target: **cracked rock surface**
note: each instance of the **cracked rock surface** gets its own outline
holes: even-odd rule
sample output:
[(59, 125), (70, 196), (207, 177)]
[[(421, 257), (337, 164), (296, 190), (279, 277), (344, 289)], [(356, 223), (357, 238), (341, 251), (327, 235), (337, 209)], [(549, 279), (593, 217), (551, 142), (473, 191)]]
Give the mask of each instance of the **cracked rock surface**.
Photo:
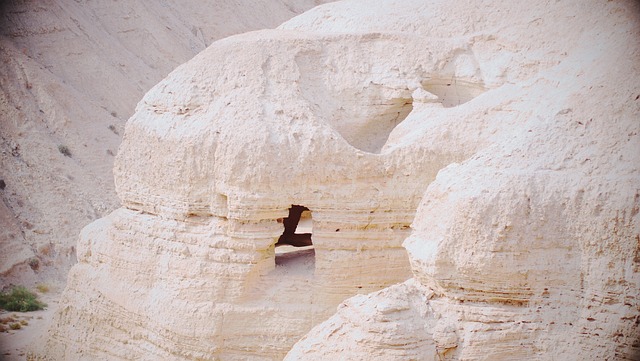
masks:
[[(640, 146), (636, 81), (638, 73), (638, 6), (633, 2), (533, 4), (525, 7), (504, 1), (478, 6), (465, 1), (439, 2), (378, 0), (373, 7), (370, 1), (346, 1), (320, 6), (272, 30), (256, 31), (219, 40), (171, 73), (144, 96), (129, 121), (114, 165), (115, 185), (123, 207), (84, 228), (78, 246), (78, 264), (72, 269), (49, 342), (51, 351), (63, 359), (321, 360), (546, 359), (601, 359), (609, 355), (632, 360), (638, 351), (639, 267), (638, 227)], [(284, 255), (274, 247), (283, 231), (283, 220), (293, 205), (307, 207), (311, 218), (313, 248)]]

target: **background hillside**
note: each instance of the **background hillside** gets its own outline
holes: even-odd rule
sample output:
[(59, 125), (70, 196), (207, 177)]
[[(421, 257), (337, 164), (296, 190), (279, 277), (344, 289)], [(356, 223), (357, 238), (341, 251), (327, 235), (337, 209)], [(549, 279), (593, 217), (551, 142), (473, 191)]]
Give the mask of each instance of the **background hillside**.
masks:
[(75, 245), (79, 231), (87, 224), (115, 209), (119, 203), (114, 190), (112, 171), (113, 160), (121, 140), (124, 124), (145, 92), (177, 66), (185, 62), (217, 39), (252, 30), (275, 27), (290, 18), (325, 1), (321, 0), (206, 1), (186, 0), (140, 1), (136, 0), (92, 1), (2, 1), (0, 7), (0, 288), (12, 283), (32, 285), (38, 282), (62, 283), (70, 266), (75, 262)]

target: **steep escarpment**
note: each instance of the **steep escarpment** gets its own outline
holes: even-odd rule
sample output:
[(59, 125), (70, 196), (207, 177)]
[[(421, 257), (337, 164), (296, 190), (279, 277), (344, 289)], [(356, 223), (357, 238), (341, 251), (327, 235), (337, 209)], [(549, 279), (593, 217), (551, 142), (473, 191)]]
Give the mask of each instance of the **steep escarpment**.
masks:
[[(425, 192), (412, 226), (412, 234), (404, 243), (411, 261), (413, 278), (405, 283), (345, 301), (334, 316), (311, 331), (292, 348), (286, 360), (348, 359), (356, 360), (382, 359), (387, 360), (508, 359), (635, 360), (640, 355), (638, 321), (640, 313), (639, 214), (640, 145), (638, 115), (638, 46), (639, 24), (637, 3), (614, 3), (599, 11), (588, 8), (559, 6), (536, 14), (535, 8), (500, 20), (496, 25), (504, 30), (535, 22), (549, 37), (549, 43), (517, 41), (523, 52), (542, 54), (554, 65), (508, 87), (510, 95), (496, 99), (504, 120), (511, 118), (514, 126), (497, 130), (504, 135), (466, 160), (441, 170)], [(348, 21), (359, 16), (333, 12), (322, 14), (329, 24)], [(565, 38), (583, 40), (565, 44), (565, 52), (555, 51), (553, 34), (562, 33)], [(492, 34), (499, 43), (513, 39), (514, 34), (507, 30)], [(577, 18), (567, 22), (551, 22), (555, 15), (573, 13)], [(490, 12), (513, 13), (518, 10), (505, 3)], [(448, 6), (432, 10), (439, 15), (460, 9)], [(486, 118), (496, 117), (495, 108), (487, 107)]]
[[(261, 360), (374, 359), (595, 358), (611, 354), (630, 359), (634, 356), (639, 289), (637, 264), (639, 143), (637, 115), (637, 47), (628, 41), (639, 34), (634, 3), (532, 5), (526, 9), (506, 1), (471, 7), (465, 2), (381, 1), (346, 1), (317, 8), (273, 29), (221, 39), (170, 74), (145, 95), (128, 122), (114, 168), (115, 184), (123, 207), (83, 228), (78, 245), (78, 264), (71, 270), (48, 346), (58, 359), (186, 359)], [(313, 246), (286, 252), (276, 247), (296, 211), (304, 210), (305, 229), (295, 232)], [(613, 72), (608, 65), (614, 58), (623, 66)]]
[[(131, 357), (229, 359), (278, 359), (317, 322), (327, 318), (339, 302), (354, 294), (373, 291), (409, 278), (409, 262), (401, 243), (406, 237), (423, 189), (443, 166), (466, 157), (477, 144), (415, 147), (393, 135), (393, 129), (374, 128), (372, 137), (356, 122), (398, 122), (442, 106), (426, 98), (420, 83), (429, 73), (413, 69), (413, 62), (401, 63), (394, 76), (361, 65), (376, 50), (380, 59), (391, 50), (398, 54), (411, 45), (426, 66), (433, 66), (430, 52), (419, 53), (420, 45), (403, 35), (377, 34), (327, 36), (278, 30), (251, 33), (219, 41), (171, 74), (147, 94), (128, 123), (114, 170), (123, 208), (85, 228), (78, 246), (79, 264), (72, 269), (51, 345), (60, 357), (75, 358), (81, 356), (123, 358)], [(294, 204), (308, 208), (312, 219), (313, 249), (279, 255), (274, 246), (283, 232), (282, 220)], [(363, 48), (350, 59), (341, 59), (344, 47)], [(349, 143), (361, 141), (376, 147), (367, 152)], [(370, 109), (357, 120), (350, 117), (359, 109)], [(452, 47), (443, 45), (440, 56), (448, 56)], [(324, 94), (325, 99), (308, 96), (313, 93)], [(341, 66), (324, 66), (339, 61)], [(354, 78), (357, 67), (363, 73)]]

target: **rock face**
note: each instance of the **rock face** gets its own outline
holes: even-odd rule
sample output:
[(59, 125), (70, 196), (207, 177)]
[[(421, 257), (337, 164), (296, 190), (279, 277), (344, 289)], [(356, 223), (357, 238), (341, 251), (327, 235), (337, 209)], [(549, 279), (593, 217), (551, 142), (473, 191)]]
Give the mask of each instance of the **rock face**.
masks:
[(313, 0), (250, 1), (246, 0), (208, 2), (185, 0), (152, 1), (122, 0), (116, 2), (51, 0), (47, 1), (0, 1), (0, 179), (3, 185), (0, 191), (0, 289), (10, 284), (63, 283), (68, 271), (75, 262), (75, 245), (81, 228), (119, 207), (112, 171), (115, 154), (121, 141), (125, 122), (144, 93), (174, 69), (218, 39), (238, 33), (264, 28), (272, 28), (320, 2)]
[[(413, 279), (370, 295), (348, 299), (332, 318), (318, 326), (295, 345), (285, 360), (337, 359), (342, 360), (474, 360), (497, 359), (637, 360), (640, 356), (640, 218), (640, 124), (638, 117), (640, 106), (638, 46), (639, 24), (637, 3), (609, 3), (601, 9), (593, 4), (557, 4), (544, 9), (523, 9), (506, 2), (480, 11), (487, 15), (476, 19), (472, 9), (460, 16), (464, 3), (429, 4), (425, 24), (447, 18), (452, 36), (467, 39), (479, 48), (494, 47), (496, 51), (491, 59), (477, 61), (481, 69), (518, 55), (538, 57), (539, 68), (520, 79), (510, 78), (509, 72), (532, 68), (524, 62), (502, 74), (507, 84), (483, 94), (484, 124), (496, 124), (498, 135), (491, 144), (459, 164), (452, 164), (440, 171), (425, 193), (412, 226), (412, 234), (404, 243), (411, 259)], [(314, 24), (318, 27), (357, 23), (358, 15), (327, 8), (294, 19), (300, 24)], [(464, 120), (472, 130), (479, 121), (471, 117), (450, 118), (451, 123)], [(471, 143), (478, 138), (473, 130), (465, 135)], [(473, 24), (473, 29), (455, 29), (460, 24)], [(460, 108), (470, 109), (481, 100), (477, 99)], [(525, 23), (528, 31), (517, 33)]]
[[(392, 36), (364, 35), (332, 36), (308, 35), (279, 30), (257, 32), (220, 41), (177, 70), (144, 97), (127, 126), (114, 171), (117, 190), (125, 207), (83, 229), (78, 248), (79, 264), (72, 269), (53, 340), (60, 343), (65, 358), (90, 357), (128, 358), (281, 359), (295, 341), (315, 324), (331, 315), (339, 302), (359, 292), (370, 292), (410, 278), (409, 262), (401, 243), (406, 237), (423, 189), (414, 185), (431, 182), (439, 168), (460, 156), (446, 149), (411, 148), (385, 141), (392, 126), (373, 127), (375, 142), (365, 138), (367, 128), (350, 118), (364, 109), (362, 122), (398, 123), (409, 113), (413, 100), (408, 83), (416, 84), (417, 75), (386, 81), (387, 74), (371, 72), (358, 79), (350, 75), (370, 54), (365, 48), (351, 59), (340, 59), (343, 47), (365, 46), (387, 52), (399, 39)], [(274, 246), (283, 232), (282, 220), (292, 205), (302, 205), (311, 210), (313, 251), (277, 256)], [(375, 147), (379, 153), (365, 152), (347, 142), (340, 132), (350, 133), (351, 141), (362, 147)], [(327, 71), (345, 80), (326, 85)], [(345, 62), (331, 71), (320, 65), (333, 61)], [(302, 96), (315, 91), (325, 99)], [(351, 98), (336, 105), (342, 94)], [(341, 116), (354, 124), (341, 124)], [(402, 65), (398, 73), (412, 68)]]
[[(78, 264), (72, 269), (49, 343), (52, 354), (61, 359), (145, 359), (262, 360), (289, 359), (396, 360), (419, 359), (600, 359), (610, 355), (631, 359), (637, 349), (639, 300), (638, 192), (640, 140), (637, 45), (629, 40), (638, 35), (637, 5), (630, 3), (570, 3), (523, 6), (506, 2), (477, 7), (464, 2), (382, 1), (348, 1), (321, 6), (274, 29), (222, 39), (173, 72), (145, 95), (128, 123), (114, 169), (116, 188), (123, 207), (83, 229), (78, 246)], [(274, 247), (284, 229), (282, 222), (294, 204), (310, 209), (313, 248), (284, 254)], [(345, 302), (333, 317), (336, 305), (354, 294), (362, 294)]]

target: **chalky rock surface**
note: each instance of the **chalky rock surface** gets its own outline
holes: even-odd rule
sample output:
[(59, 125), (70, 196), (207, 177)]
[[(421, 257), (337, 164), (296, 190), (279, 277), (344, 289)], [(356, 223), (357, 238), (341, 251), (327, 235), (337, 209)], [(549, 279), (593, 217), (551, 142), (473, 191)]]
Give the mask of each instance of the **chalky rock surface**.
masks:
[(48, 0), (44, 1), (0, 1), (0, 289), (16, 283), (30, 287), (46, 282), (53, 290), (63, 286), (69, 270), (75, 263), (77, 236), (84, 226), (120, 207), (115, 190), (112, 169), (125, 124), (141, 97), (171, 71), (204, 49), (214, 41), (231, 35), (259, 29), (272, 28), (326, 0), (222, 0), (218, 1), (182, 0), (144, 1), (138, 0), (92, 1)]
[[(343, 1), (321, 6), (272, 30), (257, 31), (220, 40), (171, 73), (143, 98), (127, 126), (114, 169), (116, 188), (123, 207), (86, 227), (79, 238), (77, 265), (72, 269), (49, 342), (52, 353), (61, 359), (272, 360), (291, 360), (528, 359), (601, 359), (606, 356), (630, 359), (637, 350), (639, 301), (638, 186), (640, 158), (638, 80), (638, 7), (631, 2), (539, 4), (526, 6), (496, 1), (479, 6), (462, 1), (381, 1)], [(277, 255), (274, 245), (284, 230), (281, 221), (293, 204), (311, 210), (313, 249)]]
[[(521, 55), (526, 61), (514, 63), (498, 76), (505, 84), (458, 108), (467, 115), (477, 107), (485, 110), (482, 120), (461, 116), (447, 119), (452, 123), (464, 121), (469, 129), (464, 135), (471, 144), (493, 125), (496, 132), (491, 145), (483, 147), (467, 159), (442, 169), (426, 191), (412, 225), (412, 234), (404, 243), (412, 263), (413, 279), (366, 296), (358, 296), (345, 301), (334, 316), (311, 331), (292, 348), (285, 360), (609, 360), (636, 360), (640, 358), (640, 150), (639, 27), (637, 2), (594, 3), (569, 2), (527, 8), (507, 2), (473, 10), (464, 2), (426, 4), (422, 29), (441, 25), (436, 31), (477, 48), (494, 48), (493, 56), (477, 62), (481, 69)], [(301, 28), (340, 28), (345, 24), (362, 24), (360, 14), (348, 13), (349, 3), (343, 3), (340, 9), (318, 9), (295, 19)], [(367, 14), (367, 24), (381, 24), (384, 13)], [(513, 72), (531, 70), (524, 77), (514, 78)], [(411, 17), (421, 13), (418, 7), (404, 15)]]

